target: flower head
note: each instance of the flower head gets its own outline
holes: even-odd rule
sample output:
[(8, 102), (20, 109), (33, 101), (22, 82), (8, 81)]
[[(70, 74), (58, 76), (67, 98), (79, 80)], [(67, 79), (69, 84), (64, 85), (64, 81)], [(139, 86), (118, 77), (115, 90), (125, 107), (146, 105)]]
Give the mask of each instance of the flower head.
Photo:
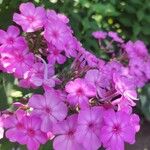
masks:
[(0, 43), (0, 51), (5, 51), (5, 52), (9, 51), (13, 51), (17, 49), (22, 50), (20, 51), (27, 49), (27, 45), (25, 39), (23, 37), (19, 36), (20, 32), (18, 28), (12, 25), (10, 26), (9, 26), (6, 32), (2, 30), (0, 30), (0, 38), (1, 36)]
[(102, 31), (95, 31), (97, 32), (93, 32), (92, 34), (94, 38), (101, 40), (101, 39), (105, 39), (107, 35), (107, 33)]
[(55, 137), (53, 145), (54, 147), (54, 149), (59, 150), (84, 150), (83, 146), (81, 145), (83, 144), (78, 143), (76, 139), (75, 140), (75, 135), (77, 126), (77, 122), (78, 116), (76, 115), (72, 115), (68, 117), (67, 118), (67, 119), (62, 121), (62, 122), (57, 123), (54, 127), (53, 132), (55, 135), (59, 135)]
[(81, 110), (78, 117), (78, 125), (76, 133), (76, 138), (78, 142), (82, 143), (85, 149), (88, 150), (94, 150), (98, 149), (101, 145), (100, 135), (100, 131), (102, 123), (102, 119), (103, 109), (100, 107), (92, 107), (94, 108), (83, 110)]
[(32, 113), (38, 115), (42, 118), (41, 130), (45, 132), (51, 131), (54, 123), (64, 120), (67, 114), (67, 108), (63, 101), (62, 102), (62, 97), (56, 92), (52, 90), (53, 91), (49, 91), (45, 92), (44, 96), (39, 94), (36, 94), (32, 96), (29, 100), (29, 106), (33, 108), (33, 109)]
[(135, 141), (135, 135), (136, 131), (134, 126), (133, 125), (130, 120), (131, 120), (132, 115), (126, 113), (121, 111), (115, 112), (112, 110), (108, 110), (108, 111), (104, 113), (104, 124), (102, 128), (101, 129), (101, 140), (103, 144), (103, 146), (107, 148), (107, 149), (116, 150), (124, 150), (124, 142), (129, 142), (127, 143), (133, 144)]
[(13, 17), (13, 21), (15, 22), (22, 27), (23, 31), (28, 32), (33, 32), (43, 27), (44, 23), (46, 19), (46, 13), (43, 7), (35, 7), (33, 3), (29, 2), (27, 3), (22, 3), (19, 8), (21, 13), (22, 14), (15, 13)]
[(95, 96), (96, 92), (95, 88), (90, 84), (83, 79), (78, 78), (73, 81), (68, 82), (65, 88), (65, 89), (68, 94), (67, 96), (67, 100), (68, 100), (70, 104), (75, 105), (79, 104), (81, 107), (84, 106), (88, 106), (88, 101), (90, 97)]

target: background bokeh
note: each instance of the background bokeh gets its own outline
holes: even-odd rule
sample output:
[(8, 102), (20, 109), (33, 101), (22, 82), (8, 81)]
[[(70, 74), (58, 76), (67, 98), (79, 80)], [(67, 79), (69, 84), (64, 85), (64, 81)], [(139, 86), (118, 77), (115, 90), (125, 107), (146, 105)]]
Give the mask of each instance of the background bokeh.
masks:
[[(0, 29), (7, 29), (8, 25), (14, 24), (12, 21), (12, 17), (14, 12), (18, 11), (18, 6), (23, 2), (32, 2), (36, 5), (42, 5), (46, 8), (55, 10), (59, 12), (63, 13), (68, 16), (70, 20), (70, 24), (74, 31), (75, 35), (81, 42), (85, 48), (94, 52), (98, 56), (103, 58), (105, 57), (104, 53), (100, 50), (96, 41), (92, 38), (91, 33), (97, 30), (115, 31), (119, 33), (125, 40), (135, 40), (139, 39), (144, 41), (148, 48), (150, 48), (150, 0), (0, 0)], [(141, 118), (142, 129), (141, 133), (139, 133), (137, 142), (136, 147), (128, 147), (127, 150), (150, 150), (150, 146), (149, 142), (145, 143), (147, 138), (150, 142), (150, 130), (150, 124), (147, 122), (150, 121), (150, 86), (148, 85), (143, 88), (144, 89), (139, 89), (140, 97), (141, 100), (139, 101), (135, 111), (140, 114)], [(7, 108), (11, 104), (13, 100), (18, 101), (21, 97), (25, 97), (27, 94), (31, 94), (34, 91), (30, 90), (23, 90), (17, 86), (17, 82), (11, 75), (0, 73), (0, 110)], [(19, 148), (17, 144), (12, 144), (4, 140), (0, 142), (0, 150), (9, 150), (13, 148), (15, 149)], [(46, 144), (48, 145), (42, 147), (41, 150), (50, 150), (51, 143)]]

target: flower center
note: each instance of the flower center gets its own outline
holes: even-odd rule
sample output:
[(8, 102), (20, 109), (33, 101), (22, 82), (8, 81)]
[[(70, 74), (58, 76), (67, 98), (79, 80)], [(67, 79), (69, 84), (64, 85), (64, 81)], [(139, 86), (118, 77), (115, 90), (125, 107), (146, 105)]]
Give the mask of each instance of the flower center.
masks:
[(119, 134), (121, 131), (121, 129), (120, 125), (117, 124), (113, 126), (113, 129), (112, 129), (115, 134)]
[(79, 90), (78, 88), (76, 92), (78, 96), (80, 96), (84, 94), (84, 92), (82, 88), (79, 88)]
[(20, 54), (18, 54), (17, 57), (16, 57), (18, 62), (24, 62), (24, 57)]
[(70, 137), (72, 137), (74, 135), (75, 131), (72, 129), (68, 131), (67, 135)]
[(92, 122), (91, 121), (88, 125), (89, 128), (92, 129), (94, 128), (94, 123)]
[(53, 32), (52, 30), (52, 35), (56, 40), (59, 36), (59, 33), (58, 32), (54, 30)]
[(49, 114), (50, 112), (51, 114), (51, 109), (47, 107), (45, 108), (45, 112)]
[(31, 24), (34, 20), (34, 17), (32, 16), (27, 16), (26, 18)]
[(13, 45), (14, 43), (14, 38), (10, 37), (7, 39), (7, 42), (8, 44)]
[(53, 53), (55, 56), (59, 55), (59, 51), (58, 50), (54, 50)]
[(27, 134), (31, 137), (35, 136), (35, 131), (31, 128), (27, 130)]

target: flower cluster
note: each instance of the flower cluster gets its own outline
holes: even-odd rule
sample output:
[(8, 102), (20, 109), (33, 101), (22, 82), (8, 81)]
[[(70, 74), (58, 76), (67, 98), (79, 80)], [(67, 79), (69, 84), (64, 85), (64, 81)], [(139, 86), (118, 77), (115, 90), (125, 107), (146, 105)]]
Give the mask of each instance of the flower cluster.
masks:
[(140, 130), (139, 120), (138, 114), (134, 114), (133, 108), (138, 100), (137, 89), (142, 87), (150, 80), (150, 56), (146, 47), (142, 41), (131, 42), (133, 41), (125, 42), (116, 32), (108, 32), (98, 31), (91, 33), (98, 41), (101, 50), (105, 51), (112, 58), (104, 60), (96, 56), (91, 52), (83, 48), (81, 43), (75, 37), (73, 31), (69, 25), (69, 20), (65, 15), (57, 13), (52, 10), (46, 10), (42, 7), (36, 7), (31, 2), (27, 3), (22, 3), (19, 8), (20, 12), (14, 14), (13, 21), (17, 24), (8, 27), (7, 31), (0, 30), (0, 68), (2, 72), (11, 74), (18, 80), (19, 86), (24, 88), (43, 89), (44, 93), (38, 94), (34, 94), (27, 100), (26, 104), (18, 102), (12, 110), (3, 110), (0, 115), (0, 138), (2, 138), (5, 130), (5, 136), (12, 142), (18, 142), (19, 144), (26, 145), (29, 150), (38, 150), (41, 144), (45, 144), (47, 141), (52, 140), (54, 149), (59, 150), (97, 150), (102, 146), (108, 150), (124, 150), (124, 142), (131, 144), (135, 143), (135, 134)]

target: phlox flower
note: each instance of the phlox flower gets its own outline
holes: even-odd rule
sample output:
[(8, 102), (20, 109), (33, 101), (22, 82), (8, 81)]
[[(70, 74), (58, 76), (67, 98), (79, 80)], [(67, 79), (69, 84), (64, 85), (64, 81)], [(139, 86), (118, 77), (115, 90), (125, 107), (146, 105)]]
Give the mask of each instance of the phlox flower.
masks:
[(78, 123), (77, 130), (75, 135), (78, 142), (82, 143), (85, 149), (88, 150), (97, 150), (101, 145), (100, 134), (101, 124), (102, 126), (102, 121), (103, 109), (100, 107), (96, 106), (89, 109), (82, 110), (79, 112), (78, 119)]
[(67, 108), (63, 101), (62, 102), (62, 97), (54, 91), (46, 91), (44, 95), (36, 94), (32, 96), (29, 100), (29, 106), (33, 108), (33, 109), (32, 113), (38, 115), (42, 118), (41, 130), (45, 132), (51, 131), (52, 129), (53, 124), (59, 121), (60, 121), (64, 120), (67, 114)]
[(77, 142), (75, 138), (75, 134), (77, 126), (77, 121), (78, 117), (75, 113), (75, 115), (68, 116), (67, 119), (60, 122), (55, 125), (53, 129), (53, 132), (56, 136), (54, 140), (53, 145), (54, 149), (59, 150), (84, 150), (83, 146)]
[[(129, 101), (131, 106), (135, 106), (135, 104), (133, 100), (138, 100), (137, 97), (136, 86), (134, 78), (128, 74), (127, 75), (125, 70), (125, 74), (123, 71), (120, 74), (119, 72), (114, 74), (113, 79), (115, 84), (115, 88), (119, 94), (120, 94)], [(126, 68), (124, 69), (126, 70)]]
[(123, 66), (120, 62), (115, 60), (112, 60), (108, 62), (102, 67), (101, 71), (102, 69), (102, 74), (105, 74), (109, 80), (113, 80), (113, 74), (120, 71), (123, 67)]
[(57, 13), (53, 10), (47, 10), (47, 16), (48, 20), (47, 18), (47, 23), (50, 22), (48, 23), (53, 23), (55, 21), (59, 21), (65, 24), (67, 24), (69, 21), (69, 19), (67, 18), (68, 17), (63, 14)]
[(90, 67), (97, 67), (98, 65), (99, 59), (94, 55), (88, 51), (84, 51), (86, 52), (83, 54), (85, 59), (87, 63)]
[(147, 82), (150, 77), (150, 57), (149, 56), (145, 57), (144, 59), (142, 59), (139, 57), (135, 57), (134, 59), (130, 59), (129, 64), (130, 74), (132, 74), (135, 78), (136, 80), (137, 78), (137, 82), (136, 82), (138, 87), (140, 87), (144, 86), (146, 82)]
[(20, 144), (23, 144), (27, 145), (28, 150), (38, 150), (40, 146), (40, 144), (45, 144), (47, 142), (48, 138), (46, 133), (42, 132), (40, 128), (41, 128), (41, 122), (42, 122), (41, 118), (40, 118), (36, 116), (27, 116), (23, 117), (21, 121), (24, 126), (24, 130), (21, 131), (18, 138), (20, 139), (18, 140)]
[(107, 33), (102, 31), (95, 31), (97, 32), (93, 32), (92, 35), (94, 38), (101, 40), (101, 39), (105, 39), (107, 35)]
[(111, 88), (111, 83), (109, 79), (108, 78), (107, 74), (101, 72), (100, 70), (96, 69), (92, 69), (88, 71), (87, 72), (85, 75), (85, 79), (88, 83), (89, 81), (91, 85), (92, 83), (92, 86), (96, 89), (98, 96), (102, 98), (107, 98), (105, 97), (110, 96), (110, 94), (113, 94), (115, 92), (114, 89)]
[(24, 74), (29, 70), (30, 70), (30, 69), (34, 63), (34, 57), (32, 53), (27, 53), (27, 51), (21, 51), (16, 49), (15, 51), (11, 52), (5, 52), (1, 53), (1, 58), (0, 60), (2, 65), (5, 70), (5, 72), (10, 73), (12, 73), (16, 76), (14, 77), (23, 78)]
[[(56, 79), (54, 75), (54, 70), (53, 66), (49, 64), (45, 64), (38, 62), (36, 64), (35, 62), (28, 72), (26, 72), (23, 79), (18, 82), (21, 84), (18, 84), (22, 87), (26, 88), (31, 87), (35, 88), (40, 86), (44, 86), (53, 87), (55, 86), (55, 81)], [(46, 69), (47, 67), (47, 71), (45, 71)]]
[[(126, 113), (121, 111), (115, 112), (113, 111), (115, 110), (108, 110), (108, 111), (104, 113), (103, 117), (104, 121), (104, 124), (102, 128), (101, 129), (101, 140), (103, 144), (104, 147), (109, 150), (124, 150), (124, 142), (126, 142), (132, 144), (135, 142), (135, 134), (136, 132), (133, 119), (132, 115)], [(132, 120), (131, 122), (131, 118), (132, 116)]]
[(123, 111), (130, 114), (131, 112), (132, 114), (132, 106), (135, 106), (135, 103), (133, 101), (129, 101), (128, 99), (123, 96), (121, 96), (121, 97), (117, 99), (112, 102), (113, 105), (117, 105), (118, 107), (118, 111)]
[(33, 3), (29, 2), (27, 3), (22, 3), (19, 8), (19, 9), (21, 13), (22, 14), (15, 13), (13, 17), (13, 21), (22, 27), (23, 31), (28, 32), (33, 32), (43, 27), (44, 23), (46, 19), (46, 13), (43, 7), (35, 7)]
[(134, 59), (137, 57), (142, 58), (144, 58), (148, 56), (148, 51), (145, 45), (142, 41), (139, 40), (135, 42), (130, 41), (126, 43), (124, 47), (126, 52), (127, 52), (127, 53), (129, 57), (129, 58)]
[(86, 106), (88, 106), (88, 102), (89, 98), (96, 95), (96, 89), (90, 84), (85, 80), (80, 78), (78, 78), (73, 81), (68, 82), (65, 87), (66, 92), (68, 93), (67, 98), (67, 99), (71, 105), (75, 105), (79, 104), (81, 107)]
[(76, 57), (77, 56), (78, 42), (76, 38), (74, 37), (72, 38), (68, 37), (68, 40), (65, 41), (64, 48), (65, 54), (68, 58), (72, 57)]
[(109, 33), (108, 31), (108, 36), (112, 38), (114, 42), (115, 41), (119, 43), (123, 43), (124, 42), (122, 38), (120, 38), (116, 32), (114, 32), (110, 31)]
[(8, 51), (18, 49), (24, 50), (27, 49), (27, 45), (25, 39), (23, 37), (19, 36), (20, 32), (18, 28), (12, 25), (10, 26), (9, 26), (6, 32), (2, 30), (0, 30), (0, 51)]
[(64, 46), (66, 42), (69, 38), (73, 38), (72, 37), (70, 30), (69, 30), (67, 25), (59, 21), (55, 21), (51, 23), (47, 23), (45, 26), (44, 36), (47, 41), (56, 47), (56, 48), (60, 50), (64, 50), (65, 48), (65, 46)]
[(48, 59), (47, 57), (49, 63), (52, 64), (59, 63), (57, 64), (62, 64), (66, 61), (66, 57), (62, 54), (62, 50), (60, 50), (49, 44), (49, 46), (48, 50), (50, 54), (48, 55)]
[(20, 132), (25, 130), (25, 127), (22, 121), (22, 118), (27, 114), (22, 110), (17, 110), (14, 114), (9, 116), (4, 119), (4, 126), (7, 130), (5, 134), (8, 139), (12, 142), (19, 142), (20, 144)]

